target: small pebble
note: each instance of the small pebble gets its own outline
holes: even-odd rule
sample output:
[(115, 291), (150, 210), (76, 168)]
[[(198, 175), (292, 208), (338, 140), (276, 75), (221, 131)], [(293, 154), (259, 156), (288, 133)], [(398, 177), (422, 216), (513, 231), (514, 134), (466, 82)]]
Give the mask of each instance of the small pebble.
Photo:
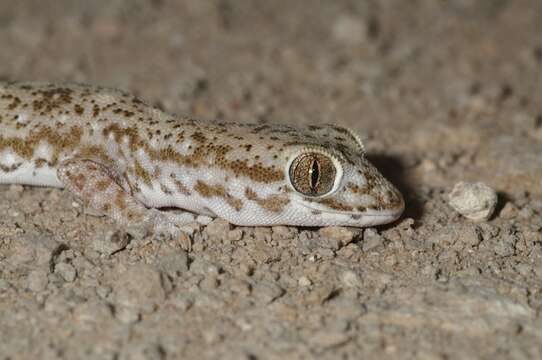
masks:
[(449, 195), (449, 205), (465, 217), (474, 221), (487, 221), (492, 215), (495, 209), (498, 200), (496, 192), (491, 188), (485, 184), (480, 182), (476, 183), (459, 182), (454, 187), (452, 191)]
[(263, 281), (254, 285), (254, 296), (258, 301), (269, 304), (271, 303), (283, 295), (286, 292), (280, 286), (275, 283)]
[(75, 269), (71, 264), (67, 263), (60, 263), (55, 266), (55, 273), (59, 275), (67, 282), (72, 282), (75, 280), (77, 273)]
[(37, 269), (39, 270), (34, 270), (29, 273), (27, 280), (27, 285), (28, 289), (35, 292), (39, 292), (45, 290), (46, 287), (48, 283), (48, 274), (46, 270), (42, 269)]
[(493, 248), (493, 249), (497, 255), (504, 257), (510, 256), (514, 255), (515, 251), (515, 247), (517, 240), (517, 238), (512, 234), (508, 234), (499, 238), (497, 243)]
[(107, 303), (102, 302), (94, 300), (91, 300), (78, 305), (74, 308), (73, 313), (74, 317), (77, 321), (84, 322), (89, 322), (100, 323), (109, 319), (113, 316), (112, 309)]
[(161, 277), (160, 272), (148, 265), (139, 264), (136, 266), (132, 266), (121, 274), (120, 273), (114, 289), (115, 293), (115, 299), (117, 304), (123, 307), (136, 309), (149, 313), (154, 311), (158, 306), (162, 304), (166, 297), (166, 294)]
[(156, 261), (156, 265), (159, 270), (173, 278), (180, 276), (188, 271), (188, 265), (189, 261), (187, 252), (181, 249), (176, 250), (178, 251), (161, 251), (160, 255)]
[(298, 285), (302, 287), (307, 287), (311, 285), (313, 285), (312, 284), (311, 280), (307, 277), (305, 276), (301, 276), (298, 280)]
[(363, 43), (367, 40), (368, 35), (367, 26), (363, 19), (349, 15), (345, 14), (338, 17), (335, 21), (333, 25), (332, 31), (334, 38), (338, 41), (347, 45), (359, 45)]
[(357, 234), (357, 231), (346, 227), (336, 227), (332, 226), (330, 227), (325, 227), (320, 229), (319, 233), (321, 237), (325, 240), (332, 241), (338, 241), (340, 247), (344, 247), (353, 241)]
[(521, 209), (518, 214), (520, 218), (527, 220), (529, 220), (534, 217), (535, 214), (533, 209), (529, 207), (525, 207)]
[(7, 280), (0, 278), (0, 295), (3, 292), (7, 291), (12, 287), (10, 283)]
[(398, 264), (398, 260), (396, 255), (394, 254), (392, 254), (385, 257), (384, 262), (387, 266), (394, 266)]
[(217, 238), (223, 238), (227, 237), (229, 232), (231, 228), (231, 224), (224, 220), (220, 218), (216, 218), (210, 223), (206, 226), (205, 231), (210, 237)]
[[(190, 252), (192, 251), (192, 242), (193, 238), (191, 237), (194, 235), (191, 235), (183, 230), (178, 235), (175, 239), (175, 240), (177, 244), (182, 250)], [(186, 226), (182, 228), (186, 230)]]
[(181, 312), (185, 312), (189, 310), (193, 305), (193, 301), (185, 296), (184, 294), (178, 294), (174, 297), (169, 299), (168, 304), (172, 305), (175, 309)]
[(215, 274), (211, 274), (207, 276), (206, 276), (200, 284), (202, 288), (210, 290), (217, 288), (219, 284), (219, 281), (216, 275)]
[(298, 230), (297, 229), (293, 227), (283, 226), (274, 226), (272, 229), (273, 234), (273, 238), (276, 240), (287, 239), (293, 239), (298, 234)]
[(348, 287), (354, 287), (352, 288), (358, 287), (361, 285), (361, 281), (359, 276), (354, 271), (348, 270), (344, 272), (343, 272), (341, 276), (341, 279), (344, 285)]
[(112, 288), (109, 286), (105, 286), (104, 285), (96, 287), (96, 294), (103, 299), (106, 299), (112, 292)]
[(254, 272), (254, 265), (250, 263), (242, 262), (236, 270), (236, 273), (240, 275), (252, 276)]
[(244, 233), (242, 229), (238, 228), (229, 231), (228, 236), (228, 240), (232, 241), (230, 242), (235, 242), (240, 241), (243, 237)]
[(116, 318), (120, 321), (125, 324), (132, 324), (138, 322), (141, 318), (141, 314), (139, 310), (135, 308), (124, 306), (116, 306), (115, 309), (114, 314)]
[(109, 256), (125, 248), (129, 242), (129, 238), (128, 234), (122, 231), (114, 229), (116, 230), (110, 230), (103, 233), (98, 233), (92, 242), (92, 248), (97, 252), (103, 255)]
[(213, 275), (217, 276), (220, 272), (221, 271), (219, 266), (215, 264), (201, 258), (195, 258), (195, 259), (190, 265), (190, 271), (195, 274), (199, 274), (207, 276), (208, 275)]
[(479, 225), (469, 224), (461, 229), (458, 233), (458, 239), (461, 243), (466, 245), (472, 247), (478, 246), (482, 240), (482, 230), (477, 226)]
[(348, 334), (341, 332), (333, 332), (322, 330), (312, 336), (308, 341), (314, 346), (320, 347), (326, 349), (330, 348), (337, 347), (346, 343), (350, 340), (350, 336)]
[(362, 250), (365, 252), (368, 252), (378, 247), (383, 244), (384, 238), (380, 235), (379, 235), (377, 231), (371, 228), (369, 228), (365, 230), (363, 238)]
[(518, 208), (512, 203), (511, 202), (507, 202), (504, 206), (500, 212), (500, 217), (501, 217), (508, 220), (517, 217), (519, 212)]
[(333, 296), (335, 292), (335, 288), (331, 285), (327, 285), (321, 286), (314, 289), (311, 292), (304, 300), (305, 300), (307, 304), (316, 305), (321, 305), (328, 300)]

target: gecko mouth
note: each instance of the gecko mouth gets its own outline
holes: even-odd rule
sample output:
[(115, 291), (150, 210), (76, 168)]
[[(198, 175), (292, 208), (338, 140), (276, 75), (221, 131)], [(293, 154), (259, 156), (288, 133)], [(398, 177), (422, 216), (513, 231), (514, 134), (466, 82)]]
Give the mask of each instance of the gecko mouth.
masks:
[(403, 207), (392, 208), (380, 210), (372, 209), (367, 209), (364, 211), (348, 210), (344, 210), (329, 208), (322, 204), (314, 204), (301, 201), (298, 203), (309, 212), (312, 220), (309, 220), (319, 226), (347, 226), (358, 227), (375, 226), (390, 223), (398, 219), (401, 215), (403, 211)]
[(397, 218), (401, 215), (404, 209), (404, 202), (402, 202), (400, 206), (396, 208), (381, 210), (372, 209), (368, 209), (361, 211), (344, 210), (329, 208), (324, 205), (319, 206), (315, 206), (315, 204), (301, 200), (299, 203), (304, 207), (310, 210), (316, 215), (316, 213), (325, 214), (330, 214), (343, 216), (347, 216), (355, 219), (363, 217), (386, 218), (391, 218), (389, 217)]

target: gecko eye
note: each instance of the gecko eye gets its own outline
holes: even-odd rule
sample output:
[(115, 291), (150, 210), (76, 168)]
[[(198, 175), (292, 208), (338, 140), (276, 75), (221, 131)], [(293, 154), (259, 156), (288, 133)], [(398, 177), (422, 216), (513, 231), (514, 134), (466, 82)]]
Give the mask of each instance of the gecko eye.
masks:
[(304, 195), (309, 196), (322, 196), (332, 191), (334, 186), (337, 174), (337, 169), (331, 158), (321, 153), (311, 152), (313, 153), (304, 153), (296, 157), (291, 163), (289, 170), (289, 175), (290, 181), (295, 190)]

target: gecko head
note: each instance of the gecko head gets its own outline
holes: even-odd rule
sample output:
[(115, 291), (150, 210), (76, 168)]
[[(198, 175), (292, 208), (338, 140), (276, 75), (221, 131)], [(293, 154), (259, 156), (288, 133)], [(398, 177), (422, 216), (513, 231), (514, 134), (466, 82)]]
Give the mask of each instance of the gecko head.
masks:
[(285, 171), (292, 201), (304, 214), (310, 214), (310, 219), (305, 219), (304, 223), (312, 223), (322, 226), (370, 226), (388, 223), (397, 219), (404, 210), (404, 200), (400, 193), (366, 158), (363, 145), (358, 135), (348, 129), (332, 126), (319, 128), (313, 127), (312, 132), (328, 134), (317, 143), (307, 144), (292, 147)]

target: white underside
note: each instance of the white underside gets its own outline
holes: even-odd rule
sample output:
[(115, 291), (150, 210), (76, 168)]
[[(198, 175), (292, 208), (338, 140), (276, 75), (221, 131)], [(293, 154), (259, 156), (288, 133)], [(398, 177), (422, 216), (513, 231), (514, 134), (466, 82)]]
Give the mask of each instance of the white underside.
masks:
[(57, 187), (61, 188), (63, 187), (62, 183), (58, 180), (55, 169), (48, 167), (41, 167), (36, 169), (34, 165), (30, 163), (23, 163), (19, 168), (13, 171), (7, 172), (0, 171), (0, 183), (7, 184), (19, 184), (39, 186)]

